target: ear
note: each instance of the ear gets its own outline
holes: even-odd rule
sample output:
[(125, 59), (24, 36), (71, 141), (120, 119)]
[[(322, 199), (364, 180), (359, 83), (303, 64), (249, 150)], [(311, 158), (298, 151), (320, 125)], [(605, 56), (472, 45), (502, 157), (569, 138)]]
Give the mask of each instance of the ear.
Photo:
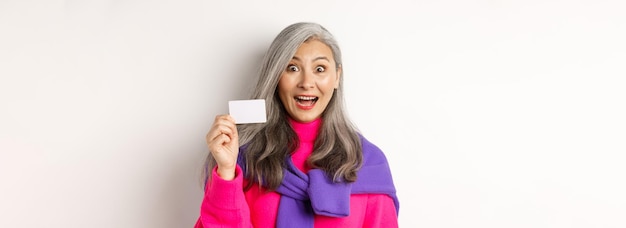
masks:
[(337, 76), (334, 88), (337, 89), (338, 89), (342, 73), (342, 67), (340, 64), (337, 68)]

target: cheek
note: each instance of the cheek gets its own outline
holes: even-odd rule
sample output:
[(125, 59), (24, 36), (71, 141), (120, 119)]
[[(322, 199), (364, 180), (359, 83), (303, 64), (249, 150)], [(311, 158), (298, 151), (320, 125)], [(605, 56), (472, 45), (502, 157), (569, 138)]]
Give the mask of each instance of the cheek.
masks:
[(285, 97), (288, 96), (289, 96), (290, 86), (290, 85), (289, 81), (284, 78), (286, 77), (282, 77), (281, 75), (281, 77), (278, 84), (278, 94), (280, 99), (284, 101)]
[(286, 78), (283, 76), (281, 76), (279, 80), (278, 85), (279, 94), (283, 93), (283, 91), (285, 91), (287, 87), (287, 83), (288, 85)]
[(320, 81), (319, 85), (320, 89), (326, 92), (331, 92), (336, 88), (338, 84), (338, 79), (337, 81), (336, 76), (330, 76), (321, 81)]

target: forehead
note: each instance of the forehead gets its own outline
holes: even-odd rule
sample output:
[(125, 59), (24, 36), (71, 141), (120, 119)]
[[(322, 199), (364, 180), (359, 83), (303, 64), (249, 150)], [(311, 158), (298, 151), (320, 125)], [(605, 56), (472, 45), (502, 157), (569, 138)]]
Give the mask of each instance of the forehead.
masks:
[(300, 45), (296, 52), (293, 56), (301, 59), (307, 57), (312, 58), (325, 57), (332, 61), (333, 57), (333, 53), (332, 50), (329, 46), (322, 42), (316, 39), (306, 41)]

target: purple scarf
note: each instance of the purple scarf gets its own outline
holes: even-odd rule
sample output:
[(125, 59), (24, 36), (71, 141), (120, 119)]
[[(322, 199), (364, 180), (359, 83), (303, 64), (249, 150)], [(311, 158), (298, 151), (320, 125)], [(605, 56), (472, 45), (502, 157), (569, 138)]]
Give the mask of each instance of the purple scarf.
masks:
[[(334, 183), (322, 170), (312, 169), (306, 174), (295, 167), (290, 158), (286, 159), (287, 167), (283, 169), (284, 176), (283, 181), (276, 191), (281, 194), (276, 227), (314, 227), (314, 215), (321, 215), (333, 217), (347, 217), (350, 213), (350, 194), (387, 194), (393, 199), (397, 214), (399, 210), (399, 204), (388, 163), (382, 151), (360, 135), (363, 149), (363, 167), (357, 172), (358, 180), (352, 183)], [(245, 168), (244, 159), (238, 159), (240, 167)]]

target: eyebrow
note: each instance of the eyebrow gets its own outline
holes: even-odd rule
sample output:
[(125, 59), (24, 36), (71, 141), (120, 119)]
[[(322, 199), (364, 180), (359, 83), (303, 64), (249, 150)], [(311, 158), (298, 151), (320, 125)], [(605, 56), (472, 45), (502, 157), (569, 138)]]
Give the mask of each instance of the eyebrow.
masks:
[[(314, 61), (321, 60), (325, 60), (329, 62), (331, 61), (327, 58), (328, 57), (322, 56), (318, 57), (316, 57), (316, 58), (312, 60)], [(292, 59), (296, 60), (301, 61), (301, 59), (295, 56), (293, 56)]]

